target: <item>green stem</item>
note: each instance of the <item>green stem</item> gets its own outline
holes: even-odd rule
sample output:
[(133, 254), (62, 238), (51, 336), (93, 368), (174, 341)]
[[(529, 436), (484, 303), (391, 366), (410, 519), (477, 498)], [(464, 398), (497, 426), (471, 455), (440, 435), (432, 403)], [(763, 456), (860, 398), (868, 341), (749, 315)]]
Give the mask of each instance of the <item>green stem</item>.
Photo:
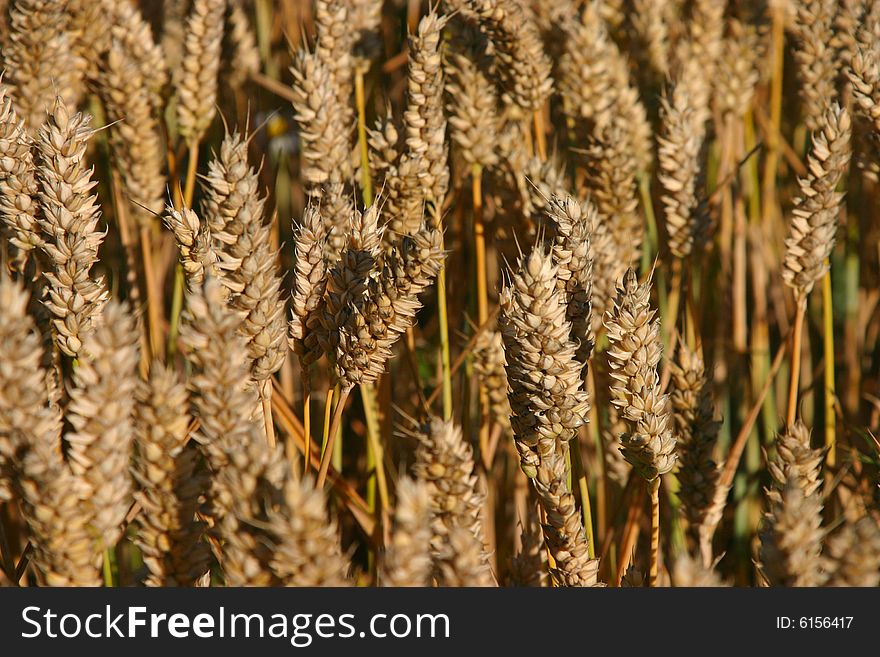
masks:
[(361, 384), (360, 388), (367, 427), (368, 446), (372, 456), (376, 474), (375, 480), (378, 488), (382, 514), (390, 508), (390, 503), (386, 477), (384, 469), (384, 451), (381, 439), (381, 431), (376, 411), (376, 402), (372, 386), (368, 384)]
[(109, 548), (104, 550), (103, 557), (103, 574), (105, 587), (114, 587), (113, 580), (112, 570), (111, 553)]
[(580, 451), (579, 440), (575, 437), (570, 451), (572, 455), (571, 461), (573, 473), (577, 480), (579, 491), (581, 497), (583, 520), (588, 546), (590, 560), (595, 558), (595, 543), (593, 527), (591, 504), (587, 478)]
[(175, 268), (175, 273), (173, 287), (171, 314), (168, 341), (166, 349), (168, 362), (171, 362), (176, 352), (180, 317), (183, 303), (184, 281), (184, 274), (182, 266), (179, 261)]
[[(659, 237), (656, 217), (651, 196), (651, 186), (649, 174), (643, 172), (638, 175), (638, 184), (643, 210), (645, 214), (647, 231), (647, 239), (642, 249), (641, 268), (643, 275), (651, 269), (654, 256), (659, 252)], [(656, 269), (655, 275), (658, 304), (662, 326), (671, 326), (668, 316), (668, 303), (666, 291), (666, 279), (663, 267)]]

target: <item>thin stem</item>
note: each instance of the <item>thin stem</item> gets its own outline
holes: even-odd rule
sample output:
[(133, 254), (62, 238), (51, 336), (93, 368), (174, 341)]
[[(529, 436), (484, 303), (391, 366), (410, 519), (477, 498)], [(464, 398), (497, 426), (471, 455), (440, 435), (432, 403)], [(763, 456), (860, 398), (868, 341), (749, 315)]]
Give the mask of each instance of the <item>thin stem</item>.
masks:
[(803, 326), (806, 308), (806, 297), (798, 299), (797, 311), (794, 322), (791, 355), (791, 371), (786, 418), (786, 426), (790, 428), (793, 424), (796, 416), (801, 357), (801, 350)]
[(190, 208), (191, 206), (194, 194), (199, 151), (199, 144), (198, 140), (193, 140), (189, 145), (189, 156), (186, 179), (184, 189), (183, 202), (185, 207)]
[(355, 72), (355, 95), (358, 117), (358, 141), (361, 164), (361, 188), (365, 206), (371, 206), (373, 199), (373, 193), (369, 162), (369, 153), (367, 137), (364, 79), (364, 68), (359, 66)]
[(305, 456), (303, 469), (304, 475), (308, 474), (310, 465), (311, 441), (311, 415), (310, 410), (311, 398), (310, 373), (310, 367), (301, 361), (301, 381), (303, 396), (303, 432), (305, 443)]
[(161, 330), (161, 302), (159, 293), (156, 287), (155, 273), (153, 259), (150, 227), (144, 225), (140, 230), (140, 242), (147, 299), (147, 312), (151, 351), (154, 354), (159, 354), (162, 341)]
[(667, 314), (668, 320), (664, 338), (664, 353), (670, 353), (673, 337), (678, 326), (678, 321), (680, 301), (682, 293), (682, 259), (678, 257), (674, 257), (672, 263), (672, 274), (671, 287), (668, 299)]
[(659, 553), (660, 520), (659, 505), (659, 499), (660, 477), (656, 477), (649, 485), (652, 512), (651, 521), (651, 531), (650, 562), (648, 587), (657, 587)]
[(328, 388), (327, 394), (325, 400), (325, 407), (323, 416), (321, 452), (320, 453), (322, 460), (327, 450), (330, 424), (333, 407), (332, 403), (334, 398), (334, 388)]
[(653, 256), (657, 251), (658, 239), (658, 229), (651, 196), (650, 179), (649, 174), (643, 172), (638, 175), (638, 184), (642, 205), (646, 220), (647, 236), (647, 243), (642, 248), (642, 256), (641, 265), (642, 273), (647, 272), (651, 265), (651, 260)]
[(836, 460), (836, 424), (835, 401), (835, 351), (834, 338), (833, 299), (831, 275), (830, 269), (825, 272), (822, 282), (823, 327), (823, 344), (825, 368), (824, 373), (825, 392), (824, 396), (825, 408), (825, 443), (827, 451), (826, 462), (829, 467), (834, 467)]
[[(452, 370), (450, 352), (446, 276), (445, 258), (438, 273), (437, 288), (438, 315), (441, 349), (442, 389), (443, 417), (448, 422), (452, 417)], [(446, 248), (443, 244), (443, 233), (441, 225), (440, 229), (441, 237), (441, 248)]]
[[(169, 334), (167, 346), (168, 361), (170, 361), (176, 352), (176, 344), (179, 331), (179, 324), (183, 301), (184, 276), (182, 266), (178, 261), (176, 265), (173, 292)], [(183, 196), (181, 200), (183, 207), (190, 208), (192, 203), (194, 192), (198, 160), (199, 140), (193, 140), (189, 145), (189, 158)]]
[(488, 315), (487, 278), (486, 257), (485, 232), (482, 213), (482, 190), (481, 186), (482, 168), (479, 164), (474, 164), (472, 171), (472, 191), (474, 235), (476, 267), (477, 302), (478, 310), (478, 322), (481, 326), (486, 320)]
[(587, 478), (580, 451), (579, 439), (576, 436), (570, 449), (572, 456), (572, 467), (574, 476), (577, 480), (578, 487), (581, 498), (583, 519), (586, 536), (588, 543), (589, 559), (595, 559), (595, 543), (593, 527), (591, 504)]
[(267, 441), (270, 448), (274, 450), (276, 443), (276, 438), (272, 413), (272, 406), (271, 402), (272, 392), (272, 381), (268, 378), (261, 383), (261, 390), (260, 394), (262, 406), (265, 430)]
[[(478, 164), (474, 164), (472, 170), (472, 188), (473, 222), (475, 249), (478, 322), (481, 326), (488, 319), (487, 267), (486, 260), (485, 228), (483, 222), (481, 181), (482, 177), (482, 167)], [(487, 449), (490, 430), (490, 421), (488, 391), (481, 380), (479, 387), (480, 411), (480, 420), (479, 443), (480, 449), (484, 454)]]
[(172, 360), (176, 352), (179, 329), (179, 322), (183, 303), (184, 281), (184, 274), (182, 266), (179, 261), (175, 267), (175, 274), (173, 284), (171, 315), (168, 340), (166, 349), (168, 363)]
[[(342, 427), (340, 423), (335, 432), (335, 444), (330, 456), (332, 465), (336, 470), (341, 471), (342, 467), (343, 445)], [(336, 383), (334, 390), (334, 397), (336, 401), (333, 403), (338, 403), (338, 400), (341, 399), (341, 387), (339, 383)]]
[(371, 384), (361, 384), (360, 388), (367, 425), (367, 436), (375, 465), (377, 486), (380, 500), (382, 515), (390, 508), (390, 500), (384, 466), (384, 451), (381, 439), (381, 432), (378, 419), (376, 415), (376, 403)]
[(546, 136), (544, 132), (543, 111), (543, 106), (535, 112), (533, 116), (535, 139), (538, 157), (543, 161), (547, 159)]
[(772, 26), (771, 39), (772, 63), (770, 101), (770, 128), (767, 132), (767, 147), (765, 163), (763, 186), (763, 217), (765, 221), (771, 221), (775, 215), (776, 191), (775, 187), (778, 162), (779, 144), (779, 132), (781, 123), (784, 61), (785, 17), (783, 7), (772, 7)]
[(324, 485), (332, 458), (334, 445), (340, 425), (346, 401), (351, 391), (351, 386), (347, 386), (341, 391), (327, 436), (325, 447), (323, 451), (316, 487), (320, 489)]

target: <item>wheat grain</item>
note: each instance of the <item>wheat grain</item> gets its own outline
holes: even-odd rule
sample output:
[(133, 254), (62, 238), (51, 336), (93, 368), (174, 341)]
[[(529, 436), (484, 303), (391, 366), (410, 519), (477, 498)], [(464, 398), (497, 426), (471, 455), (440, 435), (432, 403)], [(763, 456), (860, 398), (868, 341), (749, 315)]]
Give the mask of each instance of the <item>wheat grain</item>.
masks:
[(349, 126), (344, 105), (339, 102), (334, 90), (331, 69), (315, 54), (302, 51), (297, 54), (291, 70), (294, 78), (293, 91), (295, 115), (301, 140), (301, 174), (311, 200), (318, 208), (324, 218), (328, 238), (326, 244), (330, 258), (337, 258), (345, 245), (350, 203), (345, 197), (345, 185), (351, 177), (351, 159), (349, 137)]
[(700, 160), (704, 138), (703, 120), (694, 109), (697, 101), (688, 95), (689, 86), (678, 82), (669, 98), (662, 99), (662, 133), (658, 140), (659, 180), (664, 190), (662, 201), (665, 208), (665, 217), (670, 251), (678, 258), (687, 258), (695, 247), (699, 247), (705, 236), (708, 218), (701, 207), (700, 190), (702, 186)]
[(880, 582), (880, 528), (872, 517), (864, 517), (853, 523), (847, 523), (836, 533), (829, 538), (826, 545), (827, 561), (826, 568), (829, 573), (828, 586), (845, 586), (876, 587)]
[(0, 500), (9, 501), (12, 497), (16, 476), (16, 461), (27, 452), (28, 447), (41, 440), (58, 446), (60, 439), (61, 418), (57, 408), (50, 404), (46, 383), (47, 375), (42, 366), (43, 354), (42, 341), (34, 322), (27, 312), (29, 296), (21, 283), (13, 282), (4, 273), (0, 278), (0, 306), (5, 310), (0, 317), (0, 401)]
[(327, 284), (323, 242), (326, 238), (325, 227), (322, 219), (315, 206), (310, 206), (305, 209), (301, 223), (294, 227), (295, 270), (291, 320), (289, 324), (292, 347), (302, 360), (306, 367), (322, 356), (322, 350), (313, 331), (319, 319), (319, 311)]
[(407, 77), (407, 104), (403, 117), (403, 142), (406, 148), (401, 154), (393, 177), (387, 179), (387, 194), (385, 211), (389, 221), (384, 236), (387, 246), (393, 246), (403, 237), (417, 233), (423, 224), (426, 202), (441, 208), (449, 186), (448, 147), (445, 142), (446, 120), (443, 111), (444, 78), (440, 49), (441, 33), (448, 19), (431, 12), (420, 20), (417, 34), (410, 38), (410, 53)]
[(522, 545), (521, 551), (511, 559), (508, 585), (524, 587), (544, 587), (548, 585), (548, 579), (549, 567), (542, 529), (536, 518), (536, 511), (531, 509), (532, 513), (528, 513), (521, 531)]
[(822, 502), (818, 494), (805, 495), (803, 490), (794, 477), (789, 476), (783, 488), (770, 498), (770, 507), (764, 518), (764, 526), (760, 532), (759, 572), (770, 586), (821, 586), (826, 578), (820, 555), (825, 532), (821, 527)]
[(163, 107), (165, 91), (169, 81), (169, 65), (166, 61), (166, 50), (154, 41), (151, 28), (140, 12), (130, 3), (126, 2), (113, 2), (114, 13), (113, 17), (112, 38), (119, 42), (122, 49), (139, 68), (139, 74), (148, 90), (154, 116), (160, 116)]
[(539, 244), (529, 255), (521, 258), (509, 284), (502, 292), (500, 322), (505, 349), (510, 404), (513, 412), (511, 422), (523, 472), (532, 479), (536, 492), (547, 517), (543, 533), (556, 564), (553, 577), (561, 584), (567, 586), (597, 585), (598, 561), (590, 558), (584, 529), (566, 480), (565, 455), (580, 426), (585, 423), (589, 408), (588, 397), (581, 387), (581, 365), (576, 358), (577, 345), (570, 340), (571, 326), (566, 319), (566, 303), (558, 282), (558, 267)]
[(703, 361), (699, 353), (682, 344), (678, 348), (677, 359), (670, 364), (672, 376), (672, 389), (670, 397), (676, 431), (679, 466), (678, 471), (679, 491), (682, 513), (688, 522), (688, 531), (695, 544), (702, 546), (712, 537), (706, 537), (703, 529), (707, 524), (706, 520), (713, 501), (719, 476), (719, 468), (712, 458), (721, 423), (714, 419), (714, 406), (712, 392)]
[(228, 133), (222, 142), (219, 155), (210, 164), (205, 186), (206, 195), (203, 212), (219, 261), (223, 282), (235, 293), (230, 299), (230, 305), (244, 316), (242, 331), (247, 338), (254, 379), (260, 383), (281, 368), (285, 354), (284, 306), (280, 297), (281, 280), (276, 271), (277, 255), (270, 245), (270, 227), (264, 223), (265, 199), (259, 195), (257, 172), (249, 166), (247, 159), (248, 142), (235, 133)]
[(837, 2), (833, 0), (807, 0), (797, 4), (797, 17), (794, 30), (799, 46), (795, 51), (795, 57), (801, 82), (800, 91), (804, 123), (811, 132), (821, 130), (824, 123), (823, 117), (829, 104), (835, 101), (837, 96), (834, 66), (835, 54), (832, 46), (833, 22), (837, 11)]
[(252, 75), (260, 71), (260, 54), (257, 46), (255, 33), (251, 25), (245, 8), (241, 0), (229, 0), (226, 13), (226, 27), (222, 49), (224, 62), (224, 70), (219, 77), (226, 80), (230, 88), (237, 89), (243, 86)]

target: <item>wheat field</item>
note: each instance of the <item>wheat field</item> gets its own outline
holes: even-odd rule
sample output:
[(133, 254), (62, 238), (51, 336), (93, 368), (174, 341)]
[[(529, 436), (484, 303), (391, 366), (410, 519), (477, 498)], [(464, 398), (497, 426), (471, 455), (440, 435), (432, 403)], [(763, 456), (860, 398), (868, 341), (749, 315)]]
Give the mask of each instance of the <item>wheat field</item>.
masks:
[(0, 0), (0, 584), (7, 586), (878, 586), (880, 570), (880, 1), (859, 0)]

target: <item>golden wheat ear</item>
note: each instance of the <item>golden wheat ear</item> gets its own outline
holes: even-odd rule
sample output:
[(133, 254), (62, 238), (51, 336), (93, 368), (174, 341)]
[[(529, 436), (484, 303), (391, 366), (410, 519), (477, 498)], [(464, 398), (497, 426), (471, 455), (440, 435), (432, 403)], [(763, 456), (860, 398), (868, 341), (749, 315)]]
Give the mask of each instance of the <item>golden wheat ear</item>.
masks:
[(485, 550), (484, 531), (481, 515), (485, 496), (479, 491), (472, 448), (463, 439), (461, 429), (452, 423), (433, 418), (419, 428), (416, 434), (419, 441), (413, 473), (427, 488), (430, 498), (431, 520), (431, 553), (434, 575), (443, 586), (493, 586), (493, 580)]
[(136, 458), (133, 473), (138, 485), (135, 498), (142, 508), (137, 520), (138, 528), (135, 540), (141, 551), (149, 574), (145, 582), (152, 586), (191, 586), (208, 570), (209, 560), (208, 544), (202, 540), (206, 526), (197, 516), (202, 497), (208, 489), (208, 473), (200, 463), (197, 449), (188, 442), (191, 422), (189, 394), (176, 373), (155, 361), (151, 366), (148, 380), (139, 382), (135, 415)]
[(85, 158), (88, 142), (94, 132), (90, 126), (91, 116), (78, 113), (73, 114), (62, 98), (58, 96), (53, 109), (40, 129), (37, 141), (37, 178), (41, 186), (39, 224), (44, 237), (42, 247), (51, 265), (44, 275), (51, 292), (45, 303), (53, 316), (56, 342), (63, 353), (72, 357), (77, 357), (88, 334), (94, 329), (108, 298), (103, 279), (95, 277), (90, 273), (98, 258), (98, 250), (106, 234), (97, 227), (101, 215), (96, 196), (91, 193), (97, 183), (92, 180), (93, 169), (88, 168)]
[(589, 400), (582, 388), (581, 364), (576, 357), (577, 345), (570, 340), (571, 324), (566, 318), (567, 304), (559, 284), (559, 268), (540, 243), (529, 254), (521, 258), (501, 296), (501, 312), (499, 320), (504, 344), (514, 438), (523, 472), (532, 479), (535, 491), (545, 513), (544, 533), (548, 548), (556, 563), (553, 575), (559, 584), (565, 586), (593, 586), (598, 584), (598, 560), (590, 558), (585, 530), (568, 486), (566, 460), (569, 444), (586, 420), (589, 410)]

